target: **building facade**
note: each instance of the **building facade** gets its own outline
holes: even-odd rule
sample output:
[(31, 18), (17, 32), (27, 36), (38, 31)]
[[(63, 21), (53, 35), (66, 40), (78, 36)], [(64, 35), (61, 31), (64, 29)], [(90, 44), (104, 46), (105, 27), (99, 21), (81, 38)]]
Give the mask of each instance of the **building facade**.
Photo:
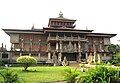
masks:
[(9, 35), (10, 36), (11, 48), (10, 55), (10, 59), (11, 61), (15, 61), (19, 56), (28, 55), (35, 57), (38, 61), (51, 61), (53, 53), (54, 53), (57, 55), (57, 59), (61, 61), (62, 61), (65, 56), (66, 56), (67, 60), (70, 61), (78, 61), (76, 62), (87, 60), (90, 53), (92, 53), (94, 57), (94, 53), (101, 54), (101, 56), (103, 55), (110, 54), (108, 51), (108, 45), (110, 45), (110, 38), (115, 36), (116, 34), (97, 33), (93, 33), (92, 31), (94, 30), (87, 30), (75, 29), (76, 25), (75, 24), (76, 20), (64, 18), (62, 13), (60, 11), (59, 17), (55, 18), (50, 18), (49, 20), (48, 27), (43, 27), (43, 29), (35, 29), (34, 26), (34, 24), (30, 30), (7, 29), (3, 29), (5, 33)]

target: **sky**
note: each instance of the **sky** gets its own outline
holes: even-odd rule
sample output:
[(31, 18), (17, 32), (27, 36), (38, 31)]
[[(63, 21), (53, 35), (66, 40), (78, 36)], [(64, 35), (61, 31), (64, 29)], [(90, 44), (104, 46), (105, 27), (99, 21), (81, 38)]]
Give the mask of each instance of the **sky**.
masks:
[(120, 25), (120, 0), (0, 0), (0, 46), (1, 48), (1, 43), (4, 43), (4, 46), (6, 43), (7, 49), (10, 49), (10, 37), (1, 30), (4, 29), (31, 29), (31, 28), (34, 23), (34, 27), (38, 29), (42, 29), (43, 27), (47, 27), (48, 25), (49, 18), (55, 18), (59, 16), (59, 12), (62, 11), (64, 17), (67, 18), (71, 19), (75, 19), (77, 20), (75, 24), (76, 24), (76, 29), (86, 29), (87, 26), (87, 29), (94, 30), (93, 32), (98, 33), (105, 33), (116, 34), (118, 35), (112, 38), (111, 39), (111, 43), (114, 44), (120, 44), (120, 42), (117, 41), (120, 40), (120, 35), (119, 31)]

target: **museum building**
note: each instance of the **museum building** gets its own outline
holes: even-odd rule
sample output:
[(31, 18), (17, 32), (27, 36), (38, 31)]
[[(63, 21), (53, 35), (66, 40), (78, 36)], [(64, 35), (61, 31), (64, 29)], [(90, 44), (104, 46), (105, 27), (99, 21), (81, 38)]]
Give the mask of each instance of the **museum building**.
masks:
[(93, 33), (93, 30), (89, 30), (75, 29), (76, 25), (75, 24), (76, 20), (72, 19), (68, 19), (63, 17), (63, 13), (61, 11), (59, 14), (59, 17), (55, 18), (49, 18), (49, 20), (48, 27), (43, 27), (43, 29), (36, 29), (33, 24), (31, 29), (28, 30), (24, 29), (25, 30), (19, 29), (3, 29), (4, 32), (10, 36), (11, 48), (9, 59), (12, 61), (16, 61), (16, 59), (20, 56), (28, 55), (31, 56), (35, 57), (38, 61), (46, 61), (44, 62), (51, 61), (52, 59), (53, 53), (55, 53), (57, 57), (58, 60), (62, 61), (64, 57), (66, 57), (68, 61), (77, 61), (75, 62), (87, 61), (88, 57), (91, 52), (94, 57), (95, 52), (97, 56), (97, 54), (100, 54), (100, 56), (106, 56), (112, 53), (108, 52), (108, 47), (110, 44), (110, 38), (114, 37), (117, 34), (99, 33)]

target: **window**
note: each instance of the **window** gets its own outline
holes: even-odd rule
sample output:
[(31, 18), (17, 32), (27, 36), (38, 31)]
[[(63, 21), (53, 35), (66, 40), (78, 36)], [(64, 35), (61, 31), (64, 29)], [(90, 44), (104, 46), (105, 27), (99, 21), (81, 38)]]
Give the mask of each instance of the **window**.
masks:
[(8, 53), (3, 53), (2, 56), (2, 58), (8, 58)]

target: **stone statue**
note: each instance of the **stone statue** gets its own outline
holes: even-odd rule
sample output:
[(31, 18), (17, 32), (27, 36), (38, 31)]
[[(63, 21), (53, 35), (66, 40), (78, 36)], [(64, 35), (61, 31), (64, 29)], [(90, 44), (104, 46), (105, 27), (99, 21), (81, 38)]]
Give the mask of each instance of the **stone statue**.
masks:
[(54, 51), (53, 53), (52, 60), (55, 67), (57, 63), (57, 57)]

